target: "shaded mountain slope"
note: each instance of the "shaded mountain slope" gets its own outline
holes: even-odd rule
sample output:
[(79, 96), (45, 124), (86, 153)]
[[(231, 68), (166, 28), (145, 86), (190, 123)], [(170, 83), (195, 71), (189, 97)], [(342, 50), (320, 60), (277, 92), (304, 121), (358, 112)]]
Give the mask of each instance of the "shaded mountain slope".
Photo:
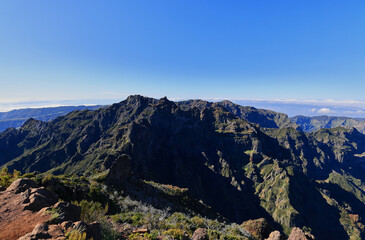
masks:
[[(365, 203), (364, 180), (359, 171), (365, 151), (365, 136), (353, 129), (340, 128), (307, 133), (286, 126), (287, 118), (282, 121), (272, 115), (261, 121), (265, 128), (256, 123), (249, 122), (240, 108), (227, 102), (211, 103), (198, 100), (175, 103), (165, 98), (159, 100), (138, 96), (131, 96), (124, 101), (96, 111), (76, 111), (47, 123), (30, 119), (19, 129), (10, 129), (0, 134), (0, 164), (26, 172), (37, 171), (44, 172), (91, 175), (107, 173), (113, 162), (122, 154), (128, 154), (132, 160), (132, 174), (134, 178), (189, 188), (190, 193), (196, 198), (200, 199), (218, 213), (232, 221), (241, 222), (245, 220), (264, 217), (276, 228), (289, 234), (292, 227), (308, 227), (318, 239), (345, 239), (349, 236), (362, 237), (363, 231), (361, 220), (352, 223), (350, 216), (355, 214), (365, 217), (358, 207)], [(343, 191), (350, 193), (345, 200), (341, 198)]]
[(219, 102), (214, 103), (201, 100), (190, 100), (186, 101), (177, 102), (178, 105), (184, 109), (195, 107), (202, 109), (208, 107), (221, 106), (238, 117), (246, 120), (252, 123), (258, 123), (261, 127), (270, 128), (279, 128), (292, 127), (297, 129), (298, 125), (290, 121), (289, 117), (285, 114), (263, 109), (257, 109), (253, 107), (245, 106), (238, 105), (226, 100)]

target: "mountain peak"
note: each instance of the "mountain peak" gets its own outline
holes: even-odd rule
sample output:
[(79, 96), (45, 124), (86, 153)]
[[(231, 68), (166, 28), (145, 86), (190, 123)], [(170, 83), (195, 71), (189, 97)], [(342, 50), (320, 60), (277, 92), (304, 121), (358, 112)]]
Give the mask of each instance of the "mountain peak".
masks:
[(174, 103), (176, 102), (170, 101), (166, 96), (157, 101), (156, 106), (159, 107), (165, 108), (168, 107), (173, 108), (177, 108), (177, 105)]

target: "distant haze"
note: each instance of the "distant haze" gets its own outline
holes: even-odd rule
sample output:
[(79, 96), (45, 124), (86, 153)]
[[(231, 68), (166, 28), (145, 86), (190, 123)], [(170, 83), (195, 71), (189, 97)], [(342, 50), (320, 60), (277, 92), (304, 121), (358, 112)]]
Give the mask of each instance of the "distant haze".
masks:
[(344, 116), (356, 118), (365, 118), (365, 102), (333, 101), (330, 100), (326, 101), (321, 101), (309, 100), (305, 101), (293, 100), (237, 100), (233, 99), (232, 102), (242, 105), (246, 105), (251, 106), (258, 108), (269, 109), (271, 110), (288, 114), (290, 117), (298, 115), (313, 116), (325, 115), (332, 116)]

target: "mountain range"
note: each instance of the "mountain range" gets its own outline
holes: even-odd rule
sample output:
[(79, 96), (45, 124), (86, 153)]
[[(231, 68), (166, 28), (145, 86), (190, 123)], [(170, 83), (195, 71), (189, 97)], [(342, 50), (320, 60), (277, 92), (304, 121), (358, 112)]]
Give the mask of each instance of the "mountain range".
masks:
[[(324, 128), (333, 128), (337, 127), (354, 128), (363, 133), (365, 133), (365, 119), (361, 118), (340, 117), (323, 115), (324, 116), (314, 116), (312, 117), (299, 115), (294, 117), (289, 118), (286, 114), (263, 109), (259, 109), (247, 106), (241, 106), (228, 101), (223, 101), (219, 103), (229, 109), (236, 115), (246, 119), (251, 122), (258, 123), (262, 127), (274, 128), (279, 127), (288, 127), (290, 126), (296, 128), (300, 127), (305, 132), (312, 132)], [(76, 110), (85, 110), (83, 109), (95, 110), (104, 106), (98, 105), (87, 106), (81, 105), (79, 106), (71, 106), (51, 107), (35, 108), (19, 109), (6, 112), (0, 112), (0, 132), (5, 130), (10, 127), (19, 128), (27, 119), (32, 118), (47, 122)], [(209, 102), (201, 100), (190, 100), (181, 102), (182, 104), (190, 103), (199, 107), (203, 106)]]
[[(121, 156), (129, 156), (131, 160), (131, 178), (188, 188), (193, 197), (200, 200), (218, 214), (231, 221), (239, 223), (252, 219), (264, 218), (276, 229), (288, 236), (294, 226), (309, 230), (318, 239), (363, 239), (365, 235), (365, 226), (363, 220), (365, 216), (365, 174), (365, 135), (345, 121), (340, 122), (326, 119), (327, 125), (339, 127), (325, 129), (313, 119), (298, 117), (290, 119), (287, 115), (267, 110), (241, 106), (228, 101), (212, 102), (197, 100), (174, 102), (166, 98), (156, 99), (133, 95), (123, 101), (104, 108), (93, 110), (77, 110), (48, 122), (30, 118), (19, 128), (9, 128), (0, 134), (0, 166), (5, 166), (10, 170), (16, 169), (22, 172), (45, 172), (55, 174), (67, 174), (82, 175), (86, 177), (107, 174)], [(122, 163), (120, 171), (125, 168)]]
[(296, 116), (289, 119), (294, 123), (298, 125), (306, 132), (310, 132), (318, 130), (322, 128), (333, 128), (337, 127), (354, 128), (363, 133), (365, 133), (365, 119), (358, 118), (340, 117), (328, 116), (325, 115), (321, 116), (308, 117), (304, 116)]
[(21, 126), (24, 122), (30, 118), (35, 118), (42, 121), (50, 121), (56, 118), (56, 117), (64, 115), (72, 111), (78, 110), (82, 110), (86, 109), (93, 110), (102, 107), (98, 105), (89, 106), (85, 106), (81, 105), (82, 106), (66, 106), (56, 107), (34, 108), (30, 108), (13, 110), (8, 112), (0, 112), (0, 132), (5, 130), (10, 127), (14, 127), (17, 128)]

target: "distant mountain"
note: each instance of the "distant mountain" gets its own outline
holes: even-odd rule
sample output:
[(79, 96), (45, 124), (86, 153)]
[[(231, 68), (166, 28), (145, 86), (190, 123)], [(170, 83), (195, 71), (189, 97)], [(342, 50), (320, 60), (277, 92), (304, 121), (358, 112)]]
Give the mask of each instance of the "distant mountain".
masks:
[[(127, 155), (131, 158), (130, 166), (132, 178), (187, 188), (195, 199), (200, 199), (219, 215), (238, 223), (251, 219), (264, 218), (276, 229), (288, 235), (295, 226), (308, 230), (318, 239), (365, 239), (365, 174), (365, 136), (354, 128), (350, 129), (340, 127), (329, 129), (322, 129), (309, 133), (304, 132), (288, 121), (287, 115), (270, 111), (244, 107), (225, 101), (216, 103), (194, 100), (174, 103), (165, 98), (157, 99), (134, 95), (119, 103), (92, 111), (75, 111), (49, 122), (32, 119), (28, 120), (18, 129), (13, 128), (0, 133), (0, 165), (26, 172), (36, 171), (57, 174), (75, 174), (89, 177), (107, 174), (121, 156)], [(121, 163), (117, 172), (122, 172), (128, 167)]]
[(193, 107), (196, 107), (201, 110), (204, 108), (209, 107), (221, 106), (233, 114), (242, 119), (244, 119), (252, 123), (258, 123), (261, 127), (270, 128), (280, 128), (291, 127), (297, 129), (299, 126), (294, 123), (290, 121), (289, 117), (285, 114), (263, 109), (257, 109), (253, 107), (247, 106), (242, 106), (231, 102), (227, 100), (219, 102), (214, 103), (201, 100), (190, 100), (186, 101), (176, 102), (181, 108), (186, 109)]
[(97, 109), (101, 107), (100, 105), (92, 106), (86, 106), (82, 105), (80, 106), (65, 106), (57, 107), (35, 108), (31, 108), (14, 110), (7, 112), (0, 112), (0, 132), (5, 130), (11, 127), (17, 128), (21, 126), (24, 122), (30, 118), (32, 118), (47, 122), (52, 120), (59, 116), (65, 115), (70, 112), (77, 110), (83, 110), (87, 109), (89, 110), (93, 110)]
[(359, 131), (363, 133), (365, 133), (365, 119), (358, 119), (346, 117), (324, 116), (306, 117), (308, 116), (296, 116), (289, 119), (294, 123), (298, 125), (306, 132), (312, 132), (318, 130), (322, 128), (335, 128), (341, 126), (347, 128), (355, 128)]

